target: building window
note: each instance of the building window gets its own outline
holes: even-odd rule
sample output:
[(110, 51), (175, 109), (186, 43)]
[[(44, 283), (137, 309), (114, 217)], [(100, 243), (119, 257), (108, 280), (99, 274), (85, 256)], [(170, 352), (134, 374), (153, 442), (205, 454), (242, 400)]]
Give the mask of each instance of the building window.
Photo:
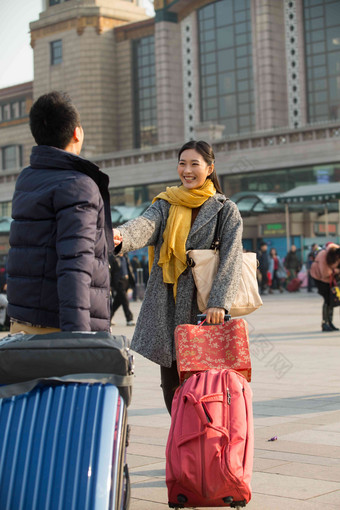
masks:
[(308, 99), (308, 118), (309, 122), (313, 122), (335, 120), (340, 118), (340, 33), (339, 29), (340, 23), (340, 4), (338, 0), (320, 0), (318, 1), (304, 0), (304, 9), (305, 44), (306, 52), (307, 87)]
[(14, 119), (20, 118), (20, 102), (16, 101), (11, 104), (11, 117)]
[(24, 99), (25, 100), (20, 100), (20, 115), (21, 117), (25, 117), (27, 115), (26, 106), (26, 100)]
[(55, 40), (57, 41), (53, 41), (50, 43), (51, 53), (51, 65), (56, 65), (61, 63), (62, 61), (62, 40)]
[(12, 202), (1, 202), (0, 205), (0, 216), (3, 217), (10, 217), (12, 212)]
[(11, 118), (11, 105), (9, 104), (4, 104), (2, 108), (3, 112), (2, 110), (3, 116), (2, 114), (3, 120), (4, 121), (9, 121)]
[(154, 48), (154, 36), (149, 36), (134, 41), (133, 46), (133, 68), (134, 72), (133, 79), (134, 105), (134, 126), (135, 124), (134, 143), (135, 147), (148, 147), (157, 144), (157, 114), (156, 91), (155, 61)]
[(49, 6), (53, 6), (61, 3), (64, 2), (69, 1), (67, 0), (49, 0)]
[(20, 99), (4, 104), (0, 104), (0, 123), (9, 121), (21, 118), (27, 116), (26, 107), (26, 99)]
[(254, 105), (251, 34), (251, 15), (250, 0), (221, 0), (210, 4), (198, 10), (200, 74), (201, 122), (209, 121), (226, 126), (223, 134), (227, 135), (250, 131), (254, 129)]
[(5, 170), (15, 168), (21, 166), (21, 146), (15, 145), (9, 145), (11, 146), (3, 147), (1, 151), (2, 153), (2, 169)]

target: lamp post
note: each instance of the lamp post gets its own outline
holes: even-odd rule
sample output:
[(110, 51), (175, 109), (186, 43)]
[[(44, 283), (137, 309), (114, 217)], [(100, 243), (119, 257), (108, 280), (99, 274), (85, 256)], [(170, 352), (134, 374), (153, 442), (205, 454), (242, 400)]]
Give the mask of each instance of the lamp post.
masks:
[(288, 253), (290, 249), (290, 231), (289, 212), (289, 207), (287, 203), (285, 205), (285, 212), (286, 230), (286, 235), (287, 253)]

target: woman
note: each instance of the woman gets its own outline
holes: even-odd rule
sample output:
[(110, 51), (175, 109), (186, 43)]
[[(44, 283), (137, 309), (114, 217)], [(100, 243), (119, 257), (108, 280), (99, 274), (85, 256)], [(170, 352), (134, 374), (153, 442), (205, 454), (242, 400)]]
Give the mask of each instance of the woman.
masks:
[(164, 397), (167, 408), (170, 414), (173, 395), (179, 384), (174, 341), (174, 330), (177, 325), (187, 323), (196, 324), (199, 311), (195, 286), (191, 270), (187, 265), (186, 249), (209, 249), (213, 240), (218, 214), (220, 210), (222, 231), (220, 249), (220, 262), (217, 274), (213, 283), (206, 312), (207, 322), (212, 324), (223, 323), (225, 313), (231, 306), (237, 291), (241, 275), (242, 253), (242, 222), (237, 206), (223, 195), (214, 166), (214, 154), (210, 145), (202, 141), (190, 141), (179, 150), (177, 171), (182, 185), (168, 188), (154, 199), (153, 204), (138, 218), (130, 221), (114, 231), (116, 246), (122, 238), (122, 251), (127, 252), (148, 245), (150, 274), (143, 304), (141, 308), (131, 346), (137, 352), (161, 366), (161, 378)]
[(283, 290), (281, 284), (281, 280), (286, 277), (286, 272), (282, 262), (280, 258), (277, 254), (276, 248), (271, 248), (270, 252), (269, 271), (271, 275), (271, 279), (272, 283), (268, 293), (272, 293), (275, 288), (279, 290), (282, 294)]
[(310, 273), (314, 280), (319, 293), (324, 299), (322, 311), (322, 331), (337, 331), (340, 330), (333, 325), (333, 308), (330, 301), (330, 292), (331, 284), (340, 271), (339, 267), (340, 261), (340, 246), (333, 243), (329, 243), (326, 248), (319, 251), (316, 256), (314, 261), (311, 266)]

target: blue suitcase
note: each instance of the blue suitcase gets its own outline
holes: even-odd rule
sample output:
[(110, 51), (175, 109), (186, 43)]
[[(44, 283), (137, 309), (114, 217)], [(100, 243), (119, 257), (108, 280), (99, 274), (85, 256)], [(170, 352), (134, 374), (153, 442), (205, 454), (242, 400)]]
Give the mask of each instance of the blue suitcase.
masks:
[(128, 432), (126, 406), (115, 385), (72, 383), (58, 385), (49, 383), (24, 394), (0, 400), (0, 510), (126, 510), (129, 506), (129, 479), (126, 461), (126, 448)]

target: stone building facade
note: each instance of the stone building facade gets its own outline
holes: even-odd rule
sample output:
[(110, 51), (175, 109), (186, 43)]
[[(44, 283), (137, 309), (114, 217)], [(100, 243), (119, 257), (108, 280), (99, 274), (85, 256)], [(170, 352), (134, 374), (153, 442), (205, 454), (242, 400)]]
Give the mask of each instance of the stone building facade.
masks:
[[(26, 107), (41, 94), (53, 89), (66, 90), (79, 109), (85, 131), (84, 156), (96, 160), (110, 176), (112, 204), (134, 206), (147, 202), (166, 185), (177, 182), (176, 151), (187, 139), (200, 138), (212, 142), (216, 153), (216, 165), (226, 194), (235, 196), (260, 193), (275, 196), (299, 185), (337, 182), (340, 178), (339, 154), (340, 150), (340, 3), (336, 0), (154, 0), (155, 16), (150, 18), (137, 0), (45, 0), (39, 19), (30, 24), (32, 46), (34, 50), (34, 82), (0, 90), (0, 101), (2, 105), (22, 87), (30, 91)], [(317, 232), (313, 225), (324, 220), (321, 210), (294, 211), (290, 217), (290, 229), (285, 225), (287, 218), (282, 210), (254, 210), (254, 215), (244, 215), (245, 237), (253, 248), (268, 232), (268, 225), (281, 223), (280, 235), (284, 238), (288, 231), (295, 238), (311, 238)], [(15, 179), (21, 166), (28, 163), (30, 139), (26, 115), (13, 124), (0, 122), (0, 148), (18, 144), (24, 147), (18, 167), (10, 169), (2, 167), (0, 174), (0, 203), (9, 205)], [(332, 212), (334, 223), (338, 223), (337, 212)]]

